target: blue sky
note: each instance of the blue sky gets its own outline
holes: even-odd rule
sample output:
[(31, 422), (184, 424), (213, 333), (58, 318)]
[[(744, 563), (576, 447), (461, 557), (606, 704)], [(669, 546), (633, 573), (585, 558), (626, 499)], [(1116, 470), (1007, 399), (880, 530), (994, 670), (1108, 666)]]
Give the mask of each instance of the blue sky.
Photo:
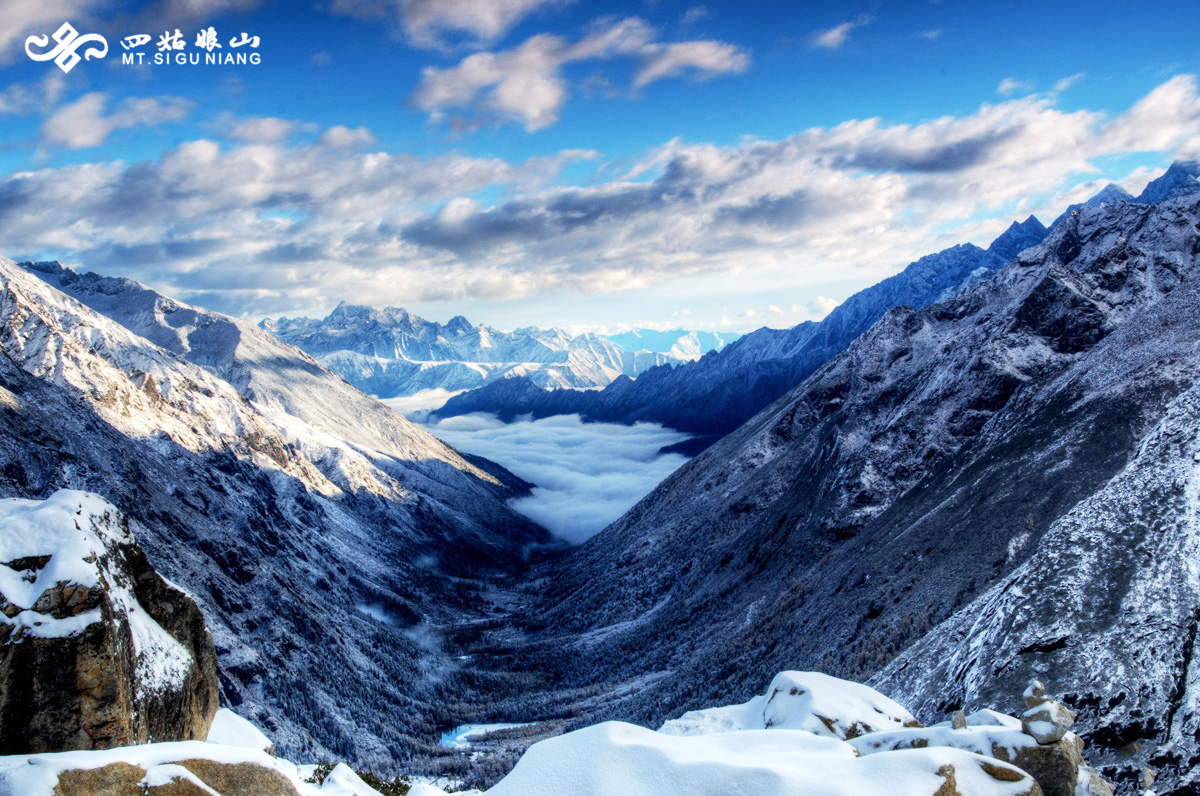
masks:
[[(1196, 3), (877, 2), (868, 4), (550, 0), (167, 0), (124, 4), (103, 0), (0, 0), (0, 253), (15, 257), (56, 257), (82, 268), (139, 279), (189, 301), (256, 319), (266, 314), (321, 314), (339, 301), (401, 305), (437, 321), (458, 314), (506, 328), (528, 325), (618, 329), (637, 325), (746, 329), (819, 317), (840, 300), (924, 254), (964, 240), (983, 243), (1032, 211), (1045, 220), (1114, 179), (1135, 193), (1172, 159), (1200, 152), (1199, 47)], [(122, 65), (120, 38), (136, 32), (153, 36), (140, 50), (151, 59), (162, 32), (179, 28), (193, 54), (197, 32), (212, 27), (227, 54), (241, 32), (260, 37), (259, 65)], [(69, 72), (26, 56), (27, 37), (53, 34), (64, 21), (109, 40), (107, 57), (82, 61)]]

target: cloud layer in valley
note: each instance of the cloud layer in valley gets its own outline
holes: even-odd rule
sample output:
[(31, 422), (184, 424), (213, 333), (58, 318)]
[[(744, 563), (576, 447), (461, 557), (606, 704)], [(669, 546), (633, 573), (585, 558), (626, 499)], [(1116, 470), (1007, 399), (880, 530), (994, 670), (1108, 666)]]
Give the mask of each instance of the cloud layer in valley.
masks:
[(641, 423), (631, 426), (582, 422), (576, 414), (506, 424), (491, 416), (478, 414), (442, 420), (426, 427), (435, 435), (459, 449), (491, 459), (537, 487), (532, 496), (513, 501), (514, 508), (550, 530), (556, 536), (575, 545), (583, 542), (613, 522), (687, 460), (679, 454), (659, 455), (659, 449), (685, 440), (689, 436), (655, 424)]

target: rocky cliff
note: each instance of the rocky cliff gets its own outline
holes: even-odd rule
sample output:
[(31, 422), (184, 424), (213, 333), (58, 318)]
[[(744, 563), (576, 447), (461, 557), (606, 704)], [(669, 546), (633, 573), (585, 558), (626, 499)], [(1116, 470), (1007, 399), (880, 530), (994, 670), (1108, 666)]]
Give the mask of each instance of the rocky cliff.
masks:
[(159, 576), (133, 538), (126, 518), (113, 506), (95, 494), (62, 490), (43, 501), (0, 499), (0, 697), (0, 755), (108, 748), (142, 743), (204, 739), (217, 709), (218, 683), (215, 649), (198, 607), (188, 595)]

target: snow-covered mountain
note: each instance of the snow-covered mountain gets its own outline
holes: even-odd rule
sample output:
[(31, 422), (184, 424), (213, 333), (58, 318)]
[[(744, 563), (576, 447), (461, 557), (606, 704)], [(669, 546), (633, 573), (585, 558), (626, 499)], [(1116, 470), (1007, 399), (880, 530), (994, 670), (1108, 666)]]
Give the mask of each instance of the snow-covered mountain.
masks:
[(431, 692), (456, 669), (428, 639), (432, 628), (479, 611), (479, 591), (521, 567), (529, 545), (547, 541), (546, 534), (506, 507), (507, 500), (529, 487), (494, 464), (463, 456), (256, 326), (170, 300), (134, 282), (73, 273), (55, 264), (21, 266), (0, 258), (0, 497), (42, 498), (64, 487), (100, 493), (129, 516), (134, 534), (158, 569), (189, 592), (204, 611), (220, 657), (222, 698), (268, 726), (284, 748), (387, 764), (437, 737)]
[(1132, 793), (1146, 765), (1159, 771), (1158, 793), (1194, 794), (1200, 762), (1200, 680), (1194, 658), (1200, 621), (1196, 481), (1200, 370), (1200, 192), (1153, 205), (1126, 202), (1082, 209), (992, 277), (919, 310), (898, 306), (801, 384), (670, 477), (625, 516), (546, 571), (525, 613), (538, 617), (527, 656), (553, 653), (564, 684), (608, 682), (611, 696), (582, 706), (592, 716), (654, 723), (688, 708), (729, 700), (775, 670), (795, 665), (857, 680), (873, 675), (927, 721), (955, 708), (1004, 707), (1017, 684), (1048, 673), (1079, 717), (1080, 734), (1101, 757), (1102, 773)]
[(621, 376), (635, 377), (650, 367), (693, 359), (697, 354), (639, 349), (629, 350), (595, 334), (573, 335), (559, 328), (544, 330), (531, 327), (504, 332), (482, 325), (475, 326), (459, 315), (444, 325), (419, 318), (398, 307), (380, 309), (342, 304), (322, 320), (283, 317), (277, 320), (264, 320), (260, 326), (285, 342), (297, 346), (318, 359), (322, 365), (365, 392), (384, 398), (407, 396), (426, 390), (463, 391), (505, 378), (524, 377), (545, 389), (602, 387)]
[(664, 331), (649, 329), (633, 329), (622, 333), (606, 335), (607, 339), (623, 350), (631, 353), (646, 351), (670, 355), (681, 360), (696, 360), (710, 351), (718, 351), (742, 336), (734, 332), (691, 331), (678, 329)]
[(560, 414), (578, 414), (592, 420), (628, 423), (650, 420), (680, 430), (705, 435), (723, 434), (733, 430), (841, 351), (891, 308), (902, 304), (920, 308), (968, 284), (987, 278), (1018, 252), (1041, 241), (1047, 229), (1032, 215), (1023, 222), (1015, 223), (985, 250), (971, 244), (959, 245), (922, 258), (895, 275), (850, 297), (820, 322), (807, 322), (786, 330), (762, 328), (690, 364), (650, 369), (636, 380), (618, 379), (602, 391), (544, 390), (530, 379), (514, 378), (495, 383), (450, 399), (436, 414), (447, 416), (483, 411), (507, 418), (525, 414), (542, 417)]
[(1135, 201), (1145, 204), (1152, 204), (1200, 192), (1200, 160), (1181, 160), (1173, 163), (1163, 175), (1150, 182)]

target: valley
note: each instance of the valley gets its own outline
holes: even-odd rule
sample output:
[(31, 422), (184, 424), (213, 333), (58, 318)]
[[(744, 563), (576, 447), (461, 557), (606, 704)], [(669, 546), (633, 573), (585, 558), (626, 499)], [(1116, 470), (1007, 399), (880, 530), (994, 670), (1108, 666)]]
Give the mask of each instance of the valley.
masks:
[[(728, 378), (716, 392), (746, 395), (744, 361), (765, 362), (779, 374), (811, 368), (742, 424), (690, 460), (674, 452), (691, 435), (661, 425), (588, 423), (577, 415), (506, 419), (441, 409), (419, 425), (360, 391), (303, 351), (251, 324), (176, 301), (135, 282), (74, 272), (55, 263), (0, 262), (0, 425), (4, 496), (42, 499), (62, 489), (96, 491), (122, 512), (153, 565), (190, 594), (208, 622), (218, 662), (220, 701), (264, 729), (289, 759), (350, 761), (374, 771), (423, 775), (440, 784), (495, 785), (537, 741), (618, 721), (653, 728), (695, 710), (739, 701), (781, 671), (805, 670), (868, 684), (897, 697), (927, 726), (959, 711), (1019, 712), (1014, 701), (1029, 680), (1052, 679), (1099, 776), (1132, 794), (1144, 769), (1154, 769), (1164, 793), (1189, 794), (1200, 757), (1193, 664), (1200, 585), (1191, 562), (1197, 548), (1194, 492), (1200, 289), (1200, 165), (1184, 164), (1148, 187), (1161, 201), (1111, 201), (1111, 191), (1066, 213), (1047, 229), (1031, 219), (992, 245), (923, 258), (893, 279), (845, 302), (866, 329), (847, 340), (846, 314), (779, 335), (757, 332), (658, 378)], [(774, 359), (744, 360), (755, 339), (779, 341)]]

